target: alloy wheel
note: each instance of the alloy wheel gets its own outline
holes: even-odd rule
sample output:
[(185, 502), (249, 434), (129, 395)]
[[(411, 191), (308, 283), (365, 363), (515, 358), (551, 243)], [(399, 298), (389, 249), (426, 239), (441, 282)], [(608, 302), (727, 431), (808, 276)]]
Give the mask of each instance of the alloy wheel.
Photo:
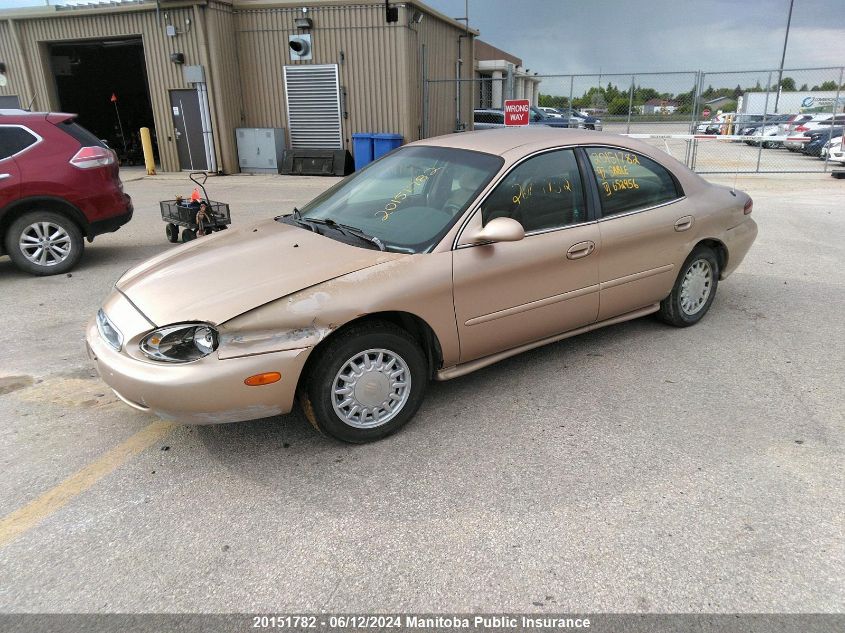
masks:
[(64, 228), (55, 223), (47, 221), (39, 221), (31, 224), (25, 228), (21, 234), (19, 241), (20, 250), (29, 261), (40, 266), (54, 266), (61, 263), (67, 259), (71, 251), (71, 237)]

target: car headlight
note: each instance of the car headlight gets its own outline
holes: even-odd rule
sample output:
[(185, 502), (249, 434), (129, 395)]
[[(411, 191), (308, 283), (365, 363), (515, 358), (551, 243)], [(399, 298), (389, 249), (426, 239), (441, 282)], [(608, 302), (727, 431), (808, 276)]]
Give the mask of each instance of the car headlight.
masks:
[(123, 338), (122, 334), (117, 328), (108, 318), (102, 309), (99, 309), (96, 318), (97, 327), (100, 335), (111, 347), (118, 351), (122, 348)]
[(140, 349), (148, 357), (157, 361), (171, 363), (184, 363), (198, 360), (213, 352), (218, 346), (218, 333), (216, 329), (204, 323), (189, 323), (169, 326), (157, 329), (146, 336), (140, 343)]

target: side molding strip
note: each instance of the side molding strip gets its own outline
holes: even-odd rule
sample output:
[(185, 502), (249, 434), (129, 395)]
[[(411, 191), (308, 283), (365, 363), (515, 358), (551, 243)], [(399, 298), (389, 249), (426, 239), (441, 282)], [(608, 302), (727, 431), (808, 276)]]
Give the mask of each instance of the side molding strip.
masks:
[(486, 367), (517, 354), (606, 326), (615, 324), (638, 318), (659, 311), (659, 302), (651, 305), (622, 315), (550, 337), (478, 359), (436, 371), (435, 380), (442, 381), (457, 378)]

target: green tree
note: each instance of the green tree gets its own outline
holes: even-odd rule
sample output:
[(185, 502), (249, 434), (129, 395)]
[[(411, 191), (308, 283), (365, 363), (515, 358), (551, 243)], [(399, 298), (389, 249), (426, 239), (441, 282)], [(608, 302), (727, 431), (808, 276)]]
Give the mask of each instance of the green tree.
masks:
[(805, 83), (803, 83), (800, 88), (799, 90), (801, 91), (805, 91), (809, 90), (808, 85)]
[(783, 91), (796, 91), (796, 87), (794, 78), (788, 77), (783, 77), (781, 83), (781, 87)]
[(628, 113), (628, 107), (629, 99), (621, 96), (618, 96), (611, 100), (608, 106), (608, 113), (618, 115), (624, 115)]

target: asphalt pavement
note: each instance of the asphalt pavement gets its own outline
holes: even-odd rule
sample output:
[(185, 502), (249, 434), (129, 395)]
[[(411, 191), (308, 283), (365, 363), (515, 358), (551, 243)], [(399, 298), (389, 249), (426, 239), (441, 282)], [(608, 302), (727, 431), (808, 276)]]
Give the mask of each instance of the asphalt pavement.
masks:
[[(129, 169), (126, 186), (137, 206), (134, 220), (115, 234), (98, 237), (71, 275), (31, 278), (0, 257), (0, 465), (1, 471), (0, 612), (298, 612), (343, 611), (502, 612), (841, 612), (845, 603), (845, 388), (845, 282), (845, 182), (820, 174), (709, 178), (750, 192), (760, 236), (738, 271), (721, 285), (708, 316), (696, 327), (675, 330), (649, 317), (587, 334), (517, 356), (455, 381), (432, 384), (419, 414), (401, 433), (373, 445), (347, 446), (318, 435), (300, 414), (207, 428), (165, 425), (120, 403), (97, 376), (83, 349), (83, 328), (122, 271), (168, 248), (156, 201), (191, 192), (182, 174), (146, 178)], [(210, 197), (231, 203), (234, 221), (242, 224), (289, 211), (335, 182), (334, 178), (235, 176), (208, 179)]]

